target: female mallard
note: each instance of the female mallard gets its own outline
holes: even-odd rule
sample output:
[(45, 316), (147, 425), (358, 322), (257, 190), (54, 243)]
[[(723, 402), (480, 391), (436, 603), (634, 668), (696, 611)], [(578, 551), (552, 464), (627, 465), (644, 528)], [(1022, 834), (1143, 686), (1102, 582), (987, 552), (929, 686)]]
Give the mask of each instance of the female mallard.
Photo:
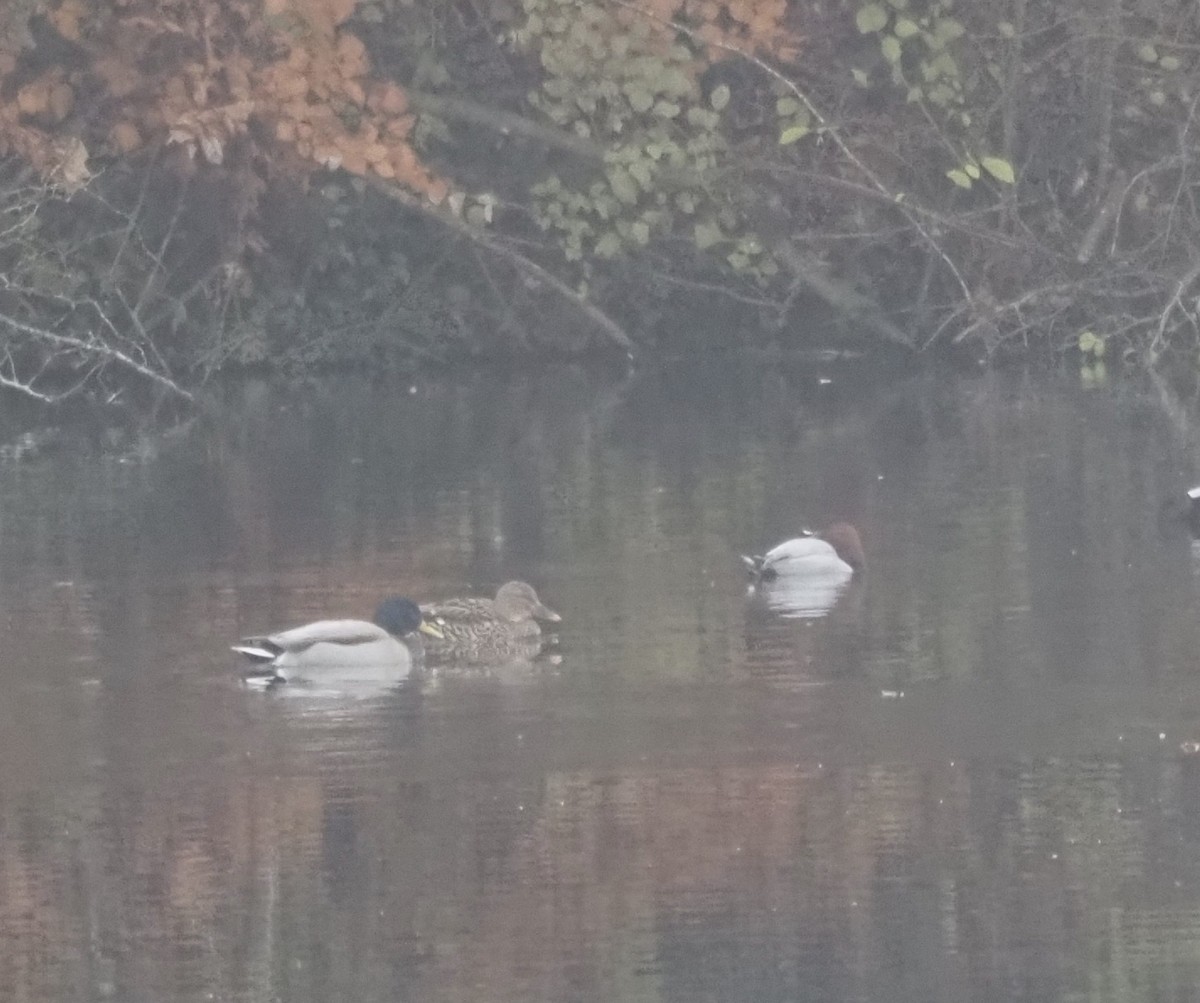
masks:
[(404, 597), (389, 597), (379, 604), (372, 622), (350, 619), (320, 621), (270, 634), (245, 638), (231, 649), (246, 656), (256, 668), (247, 675), (273, 683), (301, 678), (326, 681), (399, 682), (411, 672), (412, 654), (404, 638), (418, 631), (440, 640), (442, 634), (437, 626), (425, 621), (416, 603)]
[(513, 657), (527, 658), (536, 655), (541, 645), (541, 631), (538, 620), (555, 623), (561, 620), (560, 615), (541, 603), (533, 587), (522, 581), (510, 581), (499, 588), (494, 599), (478, 598), (455, 598), (424, 605), (421, 609), (426, 621), (435, 624), (445, 637), (441, 642), (428, 644), (425, 649), (431, 659), (480, 662), (508, 660)]
[(751, 576), (754, 581), (770, 581), (778, 577), (802, 576), (848, 578), (855, 573), (861, 573), (865, 568), (865, 557), (858, 531), (850, 523), (840, 522), (830, 526), (820, 534), (807, 533), (803, 536), (780, 543), (761, 556), (742, 556)]

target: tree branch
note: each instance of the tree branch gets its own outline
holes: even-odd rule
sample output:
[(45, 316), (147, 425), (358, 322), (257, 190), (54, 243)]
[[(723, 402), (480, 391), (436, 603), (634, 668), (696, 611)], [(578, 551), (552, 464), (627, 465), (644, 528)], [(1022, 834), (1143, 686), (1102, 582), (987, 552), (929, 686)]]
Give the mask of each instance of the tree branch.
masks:
[(605, 336), (610, 344), (628, 354), (634, 349), (633, 341), (621, 326), (587, 298), (540, 265), (506, 246), (488, 234), (471, 226), (444, 208), (440, 208), (396, 185), (374, 179), (365, 179), (372, 188), (412, 210), (416, 211), (506, 260), (525, 274), (545, 284), (561, 297), (578, 307)]

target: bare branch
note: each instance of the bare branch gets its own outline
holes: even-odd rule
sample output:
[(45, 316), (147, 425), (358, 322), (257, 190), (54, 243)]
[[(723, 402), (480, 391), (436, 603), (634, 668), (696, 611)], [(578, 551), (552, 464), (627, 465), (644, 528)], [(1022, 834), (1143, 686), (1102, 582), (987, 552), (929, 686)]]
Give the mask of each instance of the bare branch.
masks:
[(633, 351), (633, 342), (623, 328), (584, 295), (575, 290), (540, 265), (513, 250), (483, 231), (472, 227), (446, 210), (440, 209), (399, 187), (382, 181), (370, 180), (372, 188), (450, 229), (508, 261), (528, 276), (546, 285), (561, 297), (576, 305), (605, 335), (610, 343), (627, 353)]

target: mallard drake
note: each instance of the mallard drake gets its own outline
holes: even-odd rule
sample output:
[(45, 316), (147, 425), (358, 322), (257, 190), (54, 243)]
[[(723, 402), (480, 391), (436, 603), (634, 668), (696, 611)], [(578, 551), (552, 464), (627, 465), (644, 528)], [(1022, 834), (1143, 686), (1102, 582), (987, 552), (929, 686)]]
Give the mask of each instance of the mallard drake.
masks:
[(781, 543), (760, 556), (742, 556), (753, 581), (769, 581), (781, 576), (840, 577), (846, 578), (865, 570), (865, 557), (858, 531), (850, 523), (840, 522), (831, 525), (820, 534), (809, 533)]
[(536, 654), (541, 645), (541, 630), (538, 621), (561, 622), (561, 616), (541, 602), (532, 586), (522, 581), (510, 581), (499, 588), (494, 599), (472, 597), (454, 598), (423, 605), (421, 611), (426, 621), (435, 624), (444, 636), (442, 641), (427, 644), (426, 651), (430, 658), (481, 662), (506, 660), (513, 657), (526, 658)]
[[(273, 683), (302, 678), (317, 680), (399, 682), (410, 674), (413, 654), (405, 639), (418, 631), (436, 639), (442, 639), (442, 632), (436, 625), (426, 621), (419, 606), (403, 596), (383, 599), (376, 610), (373, 622), (351, 619), (323, 620), (266, 635), (247, 637), (231, 649), (247, 657), (255, 668), (247, 674)], [(413, 637), (410, 643), (419, 644), (419, 639)]]

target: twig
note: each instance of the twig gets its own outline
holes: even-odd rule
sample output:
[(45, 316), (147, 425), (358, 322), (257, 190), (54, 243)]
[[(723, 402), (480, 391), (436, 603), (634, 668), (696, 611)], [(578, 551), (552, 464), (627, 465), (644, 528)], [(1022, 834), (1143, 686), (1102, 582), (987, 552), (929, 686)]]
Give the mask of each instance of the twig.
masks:
[[(48, 344), (65, 352), (79, 352), (85, 357), (106, 361), (116, 362), (152, 382), (187, 400), (192, 400), (194, 396), (168, 376), (139, 361), (113, 345), (90, 334), (86, 339), (74, 336), (57, 333), (46, 328), (30, 324), (10, 315), (0, 316), (0, 323), (19, 333)], [(8, 291), (11, 287), (6, 277), (0, 276), (0, 287)], [(100, 311), (101, 322), (112, 329), (108, 318)], [(93, 303), (92, 308), (98, 311), (98, 306)]]

